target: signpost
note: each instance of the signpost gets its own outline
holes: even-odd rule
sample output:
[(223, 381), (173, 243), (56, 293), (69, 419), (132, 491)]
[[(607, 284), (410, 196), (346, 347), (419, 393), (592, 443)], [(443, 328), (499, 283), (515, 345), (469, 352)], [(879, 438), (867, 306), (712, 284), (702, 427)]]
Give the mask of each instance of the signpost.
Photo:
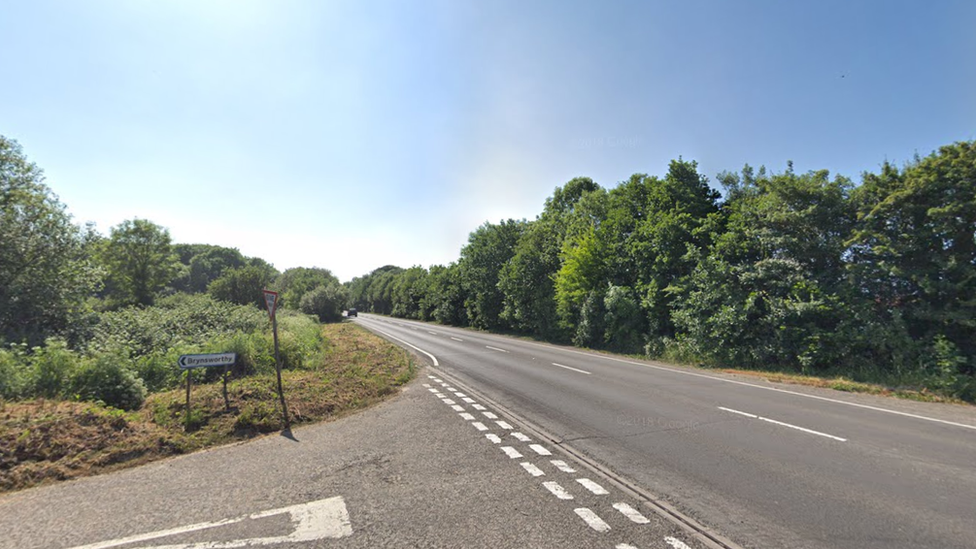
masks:
[(190, 428), (190, 406), (191, 374), (190, 370), (198, 368), (202, 368), (220, 366), (224, 366), (223, 385), (223, 394), (225, 402), (225, 408), (229, 410), (229, 403), (227, 391), (227, 367), (231, 365), (235, 364), (237, 357), (236, 353), (220, 353), (216, 354), (199, 354), (181, 355), (178, 361), (178, 366), (182, 369), (186, 371), (186, 401), (185, 428), (188, 432)]
[(283, 413), (284, 425), (284, 429), (288, 429), (290, 425), (286, 403), (283, 394), (281, 371), (281, 364), (279, 350), (279, 343), (275, 313), (276, 313), (278, 298), (278, 293), (270, 290), (263, 290), (266, 305), (272, 325), (277, 379), (277, 383), (279, 396)]

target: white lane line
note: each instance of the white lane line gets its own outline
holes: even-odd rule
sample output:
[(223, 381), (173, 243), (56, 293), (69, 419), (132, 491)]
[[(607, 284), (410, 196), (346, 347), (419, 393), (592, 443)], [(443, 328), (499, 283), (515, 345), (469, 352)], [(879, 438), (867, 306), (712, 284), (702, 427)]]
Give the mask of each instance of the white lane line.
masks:
[(503, 349), (486, 345), (486, 348), (497, 351), (505, 353), (509, 353), (510, 351)]
[(443, 380), (435, 377), (436, 378), (432, 378), (435, 382), (439, 383), (443, 383)]
[(632, 545), (628, 544), (619, 544), (615, 546), (615, 549), (638, 549), (638, 548)]
[(595, 495), (606, 495), (610, 493), (604, 488), (602, 486), (591, 480), (586, 478), (580, 478), (575, 480), (584, 487)]
[(552, 365), (584, 374), (589, 375), (593, 374), (591, 372), (575, 368), (560, 364), (556, 363), (552, 363)]
[(538, 454), (544, 456), (552, 456), (551, 452), (543, 446), (539, 444), (530, 444), (530, 448)]
[(445, 389), (450, 392), (456, 392), (457, 390), (456, 388), (448, 386), (445, 383)]
[(476, 401), (474, 399), (467, 397), (463, 397), (462, 400), (463, 401), (469, 404), (474, 404)]
[(428, 331), (429, 334), (432, 335), (438, 335), (437, 333), (432, 331)]
[(564, 500), (571, 500), (575, 498), (570, 494), (556, 482), (552, 481), (547, 482), (543, 482), (543, 486), (559, 499)]
[(674, 549), (691, 549), (690, 547), (681, 541), (673, 537), (667, 537), (663, 540), (667, 543)]
[(501, 443), (501, 439), (498, 435), (490, 433), (486, 434), (486, 436), (490, 441), (496, 444), (497, 444)]
[(454, 393), (457, 397), (462, 398), (468, 396), (465, 394), (460, 392), (456, 392), (456, 390)]
[(489, 428), (482, 423), (480, 422), (474, 422), (470, 424), (480, 431), (487, 431), (488, 429)]
[(456, 403), (455, 401), (450, 399), (445, 398), (441, 400), (446, 404), (451, 405), (455, 405)]
[(435, 380), (435, 376), (431, 375), (428, 375), (427, 377), (433, 380), (434, 378)]
[(431, 388), (431, 385), (426, 383), (421, 385), (426, 388)]
[(559, 460), (551, 460), (550, 462), (555, 466), (561, 471), (567, 473), (576, 473), (576, 470), (569, 466), (565, 461)]
[(496, 424), (503, 429), (510, 430), (514, 429), (513, 428), (510, 424), (504, 421), (500, 420), (499, 421), (495, 421)]
[(490, 419), (498, 419), (498, 416), (491, 412), (485, 411), (481, 413), (487, 418)]
[(472, 406), (475, 410), (482, 411), (486, 410), (487, 409), (483, 406), (479, 404), (472, 404)]
[(782, 393), (817, 400), (906, 417), (974, 430), (976, 430), (976, 425), (960, 423), (921, 415), (862, 404), (816, 395), (804, 393), (773, 387), (766, 386), (689, 371), (638, 362), (619, 358), (563, 348), (555, 349), (550, 345), (531, 342), (520, 342), (527, 345), (532, 345), (548, 349), (585, 356), (591, 359), (601, 359), (684, 375), (708, 379), (715, 381)]
[(473, 421), (475, 418), (472, 414), (464, 412), (463, 412), (459, 414), (461, 418), (462, 418), (468, 421)]
[(579, 516), (593, 529), (599, 532), (605, 532), (610, 530), (610, 526), (591, 510), (587, 508), (578, 508), (573, 511)]
[(847, 442), (847, 439), (828, 434), (783, 422), (760, 416), (723, 407), (717, 407), (721, 410), (760, 420), (812, 434), (824, 437), (843, 442)]
[(530, 442), (531, 438), (528, 436), (520, 432), (514, 432), (513, 431), (512, 436), (522, 442)]
[(457, 404), (451, 406), (454, 411), (461, 412), (465, 411), (464, 407), (459, 405), (455, 405)]
[(646, 524), (651, 521), (645, 517), (638, 511), (628, 504), (623, 502), (613, 504), (613, 507), (619, 511), (636, 524)]
[(448, 398), (448, 396), (438, 392), (434, 392), (433, 395), (443, 400), (444, 399)]
[(544, 476), (544, 472), (532, 463), (528, 462), (523, 462), (519, 464), (533, 477)]
[(440, 392), (439, 389), (433, 387), (429, 387), (428, 390), (433, 393), (438, 393)]
[(502, 451), (512, 459), (522, 458), (524, 456), (515, 449), (515, 448), (508, 446), (500, 447)]
[(463, 342), (465, 340), (455, 337), (451, 336), (451, 339), (459, 342)]

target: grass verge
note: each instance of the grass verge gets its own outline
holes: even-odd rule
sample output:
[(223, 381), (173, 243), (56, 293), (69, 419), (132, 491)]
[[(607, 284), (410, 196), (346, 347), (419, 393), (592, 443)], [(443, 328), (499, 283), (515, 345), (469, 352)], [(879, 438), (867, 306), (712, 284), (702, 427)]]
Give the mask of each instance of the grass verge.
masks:
[[(245, 439), (280, 430), (282, 419), (276, 388), (276, 378), (272, 373), (231, 380), (228, 386), (229, 409), (225, 404), (221, 383), (193, 385), (191, 396), (190, 431), (185, 431), (185, 388), (150, 395), (140, 411), (126, 412), (90, 403), (44, 400), (0, 403), (0, 492), (8, 492), (57, 481), (88, 476)], [(414, 376), (415, 368), (409, 353), (351, 323), (323, 325), (324, 346), (319, 361), (304, 369), (283, 371), (284, 393), (293, 425), (334, 419), (376, 403), (394, 393)]]

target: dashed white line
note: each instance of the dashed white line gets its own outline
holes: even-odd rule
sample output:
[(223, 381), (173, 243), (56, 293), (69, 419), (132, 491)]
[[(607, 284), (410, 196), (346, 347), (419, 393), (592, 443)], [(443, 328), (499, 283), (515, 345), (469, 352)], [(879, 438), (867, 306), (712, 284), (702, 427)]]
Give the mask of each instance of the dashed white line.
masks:
[(462, 418), (468, 421), (473, 421), (475, 418), (472, 414), (464, 412), (463, 412), (459, 414), (461, 418)]
[(575, 498), (570, 494), (556, 482), (552, 481), (547, 482), (543, 482), (543, 486), (559, 499), (564, 500), (571, 500)]
[(520, 464), (532, 477), (544, 476), (545, 473), (535, 465), (529, 462), (523, 462)]
[(514, 432), (510, 434), (517, 439), (522, 442), (530, 442), (531, 438), (524, 434), (520, 432)]
[(604, 488), (602, 486), (591, 480), (586, 478), (580, 478), (575, 480), (584, 487), (595, 495), (606, 495), (610, 493)]
[(593, 529), (599, 532), (605, 532), (610, 530), (610, 526), (591, 510), (587, 508), (578, 508), (574, 510), (578, 516), (579, 516)]
[(480, 431), (487, 431), (488, 429), (489, 428), (482, 423), (480, 422), (473, 422), (472, 425), (477, 429)]
[(435, 377), (436, 378), (432, 378), (435, 382), (439, 383), (443, 383), (443, 380)]
[(498, 419), (498, 416), (491, 412), (485, 411), (484, 410), (483, 415), (489, 419)]
[(511, 352), (510, 351), (500, 348), (489, 346), (486, 345), (486, 348), (500, 352), (507, 353)]
[(463, 406), (458, 405), (454, 404), (456, 405), (452, 405), (452, 409), (455, 411), (459, 412), (463, 412), (465, 410)]
[(431, 386), (428, 390), (433, 393), (439, 393), (440, 391), (439, 389), (432, 387)]
[(612, 506), (623, 514), (634, 523), (641, 524), (646, 524), (651, 521), (645, 517), (638, 511), (628, 504), (623, 502), (613, 504)]
[(675, 549), (691, 549), (690, 547), (681, 541), (673, 537), (667, 537), (663, 540), (670, 545)]
[(472, 406), (475, 410), (482, 411), (486, 410), (487, 409), (483, 406), (479, 404), (472, 404)]
[(593, 374), (591, 372), (571, 367), (556, 363), (552, 363), (552, 365), (573, 371), (584, 374), (589, 375)]
[(721, 410), (755, 419), (790, 428), (804, 432), (824, 437), (843, 442), (847, 442), (847, 439), (825, 433), (779, 421), (748, 413), (723, 407), (717, 407)]
[(429, 334), (432, 335), (438, 335), (437, 333), (432, 331), (428, 331)]
[(490, 433), (487, 433), (486, 436), (490, 441), (496, 444), (500, 444), (502, 440), (498, 435)]
[(550, 462), (555, 466), (561, 471), (567, 473), (576, 473), (576, 470), (569, 466), (565, 461), (559, 460), (551, 460)]
[(628, 544), (619, 544), (615, 546), (615, 549), (638, 549), (638, 548), (632, 545)]
[(463, 342), (465, 340), (455, 337), (451, 336), (451, 339), (459, 342)]
[(470, 404), (474, 404), (476, 401), (473, 399), (469, 397), (463, 397), (462, 400), (463, 401)]
[(506, 422), (502, 420), (498, 420), (500, 421), (495, 421), (496, 424), (503, 429), (509, 430), (513, 430), (513, 426)]
[(465, 394), (460, 392), (456, 392), (456, 390), (454, 393), (456, 397), (462, 398), (468, 396)]
[(456, 388), (448, 386), (445, 383), (445, 389), (448, 391), (452, 392), (456, 392), (457, 390)]
[(514, 448), (509, 446), (504, 446), (500, 449), (507, 454), (511, 459), (516, 459), (524, 456)]
[(539, 444), (530, 444), (530, 448), (538, 454), (544, 456), (552, 456), (551, 452), (543, 446)]
[(431, 388), (431, 385), (426, 383), (421, 385), (426, 388)]
[(455, 401), (450, 399), (445, 398), (441, 400), (446, 404), (451, 405), (455, 405), (456, 403)]

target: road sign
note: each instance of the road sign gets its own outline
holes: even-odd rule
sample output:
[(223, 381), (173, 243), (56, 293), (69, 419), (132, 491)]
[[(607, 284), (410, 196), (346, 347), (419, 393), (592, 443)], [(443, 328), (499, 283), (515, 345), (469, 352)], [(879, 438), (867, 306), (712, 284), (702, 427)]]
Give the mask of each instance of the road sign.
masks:
[(272, 320), (274, 319), (278, 297), (278, 293), (273, 291), (267, 290), (263, 290), (267, 311), (268, 309), (269, 316)]
[(217, 354), (201, 354), (181, 355), (177, 363), (181, 369), (189, 369), (207, 367), (233, 365), (236, 361), (236, 353), (221, 353)]

